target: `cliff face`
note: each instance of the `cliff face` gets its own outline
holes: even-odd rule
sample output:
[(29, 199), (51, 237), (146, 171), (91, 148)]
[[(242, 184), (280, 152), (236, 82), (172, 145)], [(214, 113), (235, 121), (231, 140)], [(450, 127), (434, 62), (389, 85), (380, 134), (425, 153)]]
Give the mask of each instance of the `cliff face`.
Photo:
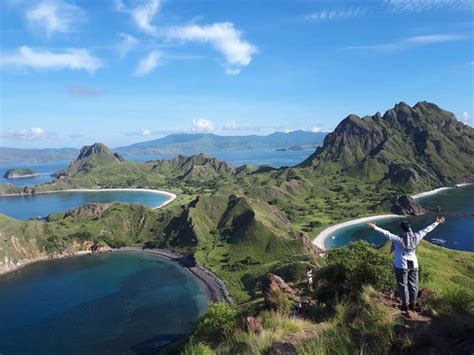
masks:
[(323, 145), (299, 166), (310, 167), (319, 173), (344, 172), (351, 176), (370, 182), (404, 187), (408, 190), (448, 185), (458, 182), (472, 179), (474, 172), (474, 129), (456, 120), (453, 114), (440, 108), (433, 103), (421, 102), (412, 107), (402, 102), (386, 112), (383, 116), (379, 113), (361, 118), (355, 115), (349, 115), (326, 137)]

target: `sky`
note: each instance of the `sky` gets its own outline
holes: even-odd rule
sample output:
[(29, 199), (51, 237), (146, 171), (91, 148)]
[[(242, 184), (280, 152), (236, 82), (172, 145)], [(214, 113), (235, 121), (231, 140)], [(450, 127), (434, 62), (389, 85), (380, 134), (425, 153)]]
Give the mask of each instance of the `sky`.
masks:
[(201, 132), (229, 135), (263, 134), (301, 129), (311, 131), (332, 131), (347, 114), (367, 115), (385, 111), (401, 100), (411, 105), (423, 100), (433, 102), (455, 114), (458, 119), (473, 126), (474, 102), (473, 94), (474, 48), (474, 0), (375, 0), (369, 1), (259, 0), (1, 0), (0, 5), (0, 146), (23, 148), (77, 147), (99, 141), (114, 147), (159, 138), (171, 133), (193, 133)]

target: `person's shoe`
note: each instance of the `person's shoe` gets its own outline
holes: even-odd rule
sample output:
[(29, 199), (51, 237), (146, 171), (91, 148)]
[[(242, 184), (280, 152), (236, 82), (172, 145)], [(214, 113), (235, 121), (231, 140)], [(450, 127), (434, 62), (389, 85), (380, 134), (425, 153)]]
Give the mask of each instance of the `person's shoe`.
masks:
[(414, 303), (410, 303), (408, 307), (409, 310), (411, 311), (415, 311), (415, 304)]
[(406, 305), (401, 305), (401, 307), (400, 308), (402, 312), (408, 312), (408, 306)]

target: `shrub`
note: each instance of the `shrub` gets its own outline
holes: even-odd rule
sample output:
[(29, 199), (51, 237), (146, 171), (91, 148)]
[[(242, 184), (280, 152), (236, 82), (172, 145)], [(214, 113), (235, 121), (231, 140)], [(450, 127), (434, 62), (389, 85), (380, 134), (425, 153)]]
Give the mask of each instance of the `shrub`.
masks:
[(184, 355), (214, 355), (215, 353), (210, 347), (203, 343), (198, 343), (192, 344), (194, 343), (189, 343), (185, 348), (182, 353)]
[(232, 306), (225, 302), (217, 302), (209, 305), (208, 311), (200, 320), (192, 335), (193, 342), (206, 342), (210, 343), (218, 341), (236, 327), (237, 323), (237, 319), (238, 311)]
[(294, 307), (294, 302), (290, 298), (288, 294), (278, 288), (277, 290), (273, 290), (266, 295), (266, 301), (271, 308), (279, 312), (286, 314), (290, 313)]
[(310, 340), (301, 345), (298, 350), (298, 354), (316, 355), (317, 354), (354, 354), (352, 353), (383, 354), (388, 353), (395, 339), (394, 327), (396, 324), (395, 318), (391, 315), (390, 310), (384, 306), (379, 304), (374, 300), (375, 292), (372, 288), (364, 288), (353, 302), (339, 303), (336, 308), (336, 315), (330, 327)]
[(322, 287), (317, 291), (317, 295), (326, 301), (330, 299), (347, 296), (361, 291), (364, 285), (369, 285), (378, 290), (385, 290), (394, 287), (394, 279), (393, 272), (389, 255), (385, 254), (381, 251), (374, 248), (368, 243), (364, 241), (357, 241), (346, 246), (334, 249), (329, 251), (327, 260), (328, 266), (322, 269), (315, 275)]
[(443, 297), (435, 301), (435, 307), (439, 310), (440, 316), (439, 321), (443, 324), (446, 331), (455, 336), (468, 336), (474, 334), (474, 294), (465, 289), (459, 288), (452, 288), (447, 291)]

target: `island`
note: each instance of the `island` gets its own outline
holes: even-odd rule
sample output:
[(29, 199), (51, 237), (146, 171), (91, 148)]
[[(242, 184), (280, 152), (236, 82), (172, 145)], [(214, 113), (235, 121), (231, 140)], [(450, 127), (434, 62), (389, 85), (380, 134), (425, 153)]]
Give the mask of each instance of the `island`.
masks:
[(4, 174), (3, 178), (8, 179), (14, 179), (23, 178), (34, 177), (39, 176), (39, 173), (31, 169), (27, 168), (12, 168), (14, 169), (10, 169)]

